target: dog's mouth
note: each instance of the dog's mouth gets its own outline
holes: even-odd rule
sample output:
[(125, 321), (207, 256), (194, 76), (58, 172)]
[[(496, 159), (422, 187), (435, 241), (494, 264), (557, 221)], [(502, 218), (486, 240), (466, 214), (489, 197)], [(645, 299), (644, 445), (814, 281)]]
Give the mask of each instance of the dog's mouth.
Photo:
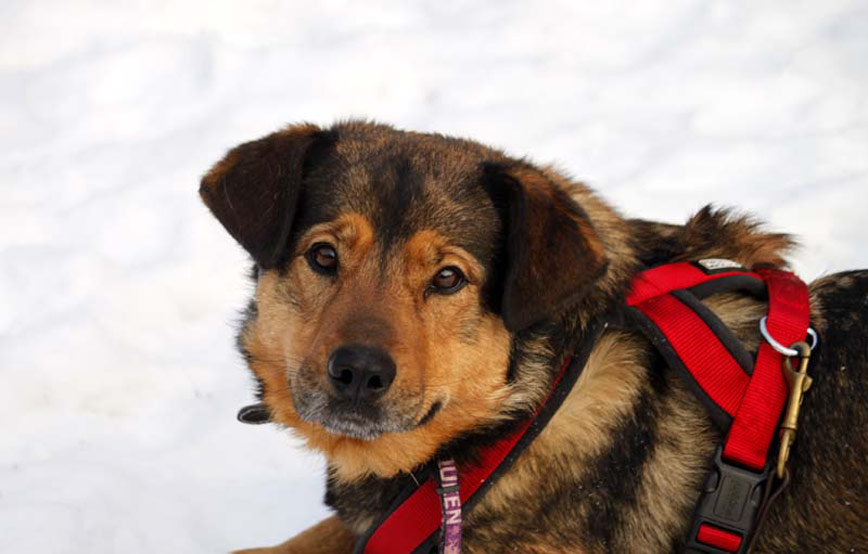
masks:
[(326, 395), (314, 394), (292, 395), (296, 411), (303, 421), (321, 426), (328, 433), (365, 441), (372, 441), (387, 433), (401, 433), (411, 431), (429, 423), (443, 407), (443, 403), (439, 400), (432, 403), (423, 413), (420, 418), (417, 414), (422, 410), (412, 410), (413, 416), (403, 415), (376, 405), (350, 403), (332, 398), (322, 398)]

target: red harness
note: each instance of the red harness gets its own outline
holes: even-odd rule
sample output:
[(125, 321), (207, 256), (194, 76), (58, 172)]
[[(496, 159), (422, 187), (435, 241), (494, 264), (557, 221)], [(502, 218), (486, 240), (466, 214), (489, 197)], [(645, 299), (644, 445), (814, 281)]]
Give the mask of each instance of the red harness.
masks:
[[(714, 457), (711, 474), (699, 501), (684, 552), (718, 554), (746, 551), (771, 476), (770, 449), (789, 392), (782, 368), (783, 356), (764, 340), (754, 360), (721, 320), (699, 300), (715, 292), (742, 291), (768, 299), (767, 329), (770, 335), (785, 345), (804, 340), (809, 323), (809, 299), (806, 285), (791, 273), (772, 269), (745, 270), (728, 260), (702, 260), (698, 262), (680, 262), (653, 268), (638, 274), (626, 299), (626, 321), (645, 335), (673, 369), (679, 371), (727, 437)], [(545, 426), (574, 385), (598, 336), (608, 324), (593, 324), (579, 353), (567, 359), (556, 377), (551, 394), (538, 412), (503, 438), (480, 451), (477, 464), (458, 468), (458, 489), (438, 487), (437, 470), (432, 468), (432, 476), (402, 493), (382, 521), (373, 526), (357, 545), (355, 554), (399, 554), (431, 552), (437, 545), (441, 533), (440, 551), (455, 552), (460, 548), (460, 533), (449, 527), (449, 519), (460, 522), (460, 509), (469, 510), (510, 466)], [(457, 518), (451, 518), (447, 508), (455, 509), (459, 501)]]

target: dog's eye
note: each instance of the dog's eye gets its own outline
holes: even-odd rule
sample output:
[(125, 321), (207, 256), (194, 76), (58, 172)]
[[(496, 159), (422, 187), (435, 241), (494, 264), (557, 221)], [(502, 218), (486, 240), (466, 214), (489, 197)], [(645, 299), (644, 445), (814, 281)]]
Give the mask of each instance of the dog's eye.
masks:
[(335, 249), (332, 245), (325, 243), (316, 243), (307, 252), (306, 257), (309, 264), (315, 271), (325, 274), (331, 275), (335, 273), (337, 269), (338, 261), (337, 253)]
[(435, 292), (443, 294), (451, 294), (457, 291), (466, 283), (466, 279), (461, 270), (453, 266), (449, 266), (442, 269), (433, 277), (431, 285)]

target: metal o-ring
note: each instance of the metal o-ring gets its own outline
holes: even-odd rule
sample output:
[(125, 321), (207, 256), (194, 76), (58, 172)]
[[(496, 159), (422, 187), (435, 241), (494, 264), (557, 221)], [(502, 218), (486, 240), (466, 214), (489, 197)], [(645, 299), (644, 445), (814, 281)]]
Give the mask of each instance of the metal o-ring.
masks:
[[(784, 346), (772, 337), (767, 328), (767, 316), (765, 316), (760, 319), (760, 331), (767, 342), (778, 352), (789, 357), (794, 357), (799, 355), (799, 352), (795, 349)], [(818, 342), (818, 336), (815, 330), (809, 327), (806, 332), (812, 339), (810, 347), (812, 351), (816, 346)]]

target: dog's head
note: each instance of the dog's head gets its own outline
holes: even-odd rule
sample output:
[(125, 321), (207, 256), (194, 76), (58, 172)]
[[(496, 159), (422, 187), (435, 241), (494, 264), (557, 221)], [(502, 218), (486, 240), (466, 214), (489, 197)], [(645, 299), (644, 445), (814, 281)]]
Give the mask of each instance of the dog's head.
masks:
[(514, 335), (554, 316), (584, 296), (607, 265), (603, 246), (586, 214), (546, 172), (470, 141), (398, 131), (386, 126), (354, 122), (324, 130), (312, 125), (297, 125), (233, 149), (203, 178), (200, 193), (211, 212), (256, 261), (256, 298), (239, 340), (263, 389), (263, 398), (274, 420), (296, 429), (312, 446), (325, 452), (340, 476), (349, 478), (371, 473), (385, 476), (413, 468), (459, 434), (497, 420), (514, 388), (507, 377)]

